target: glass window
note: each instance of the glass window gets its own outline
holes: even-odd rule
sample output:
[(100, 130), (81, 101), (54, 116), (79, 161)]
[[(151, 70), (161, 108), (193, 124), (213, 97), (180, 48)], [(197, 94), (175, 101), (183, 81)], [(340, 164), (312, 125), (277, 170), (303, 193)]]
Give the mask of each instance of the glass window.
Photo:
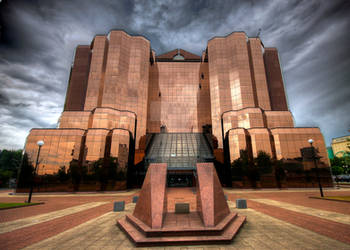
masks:
[(185, 58), (180, 54), (178, 54), (174, 56), (173, 59), (174, 60), (185, 60)]

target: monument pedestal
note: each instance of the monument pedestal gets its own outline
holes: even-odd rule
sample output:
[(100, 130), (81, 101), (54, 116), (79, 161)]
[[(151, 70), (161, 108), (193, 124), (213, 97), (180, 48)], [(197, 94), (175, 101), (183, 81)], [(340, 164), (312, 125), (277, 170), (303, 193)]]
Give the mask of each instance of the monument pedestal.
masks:
[(128, 215), (117, 222), (118, 225), (137, 246), (181, 245), (204, 244), (216, 244), (229, 243), (245, 221), (245, 217), (230, 212), (220, 183), (212, 163), (199, 163), (197, 166), (197, 211), (193, 211), (187, 214), (177, 214), (167, 211), (166, 180), (166, 164), (151, 164), (147, 172), (133, 215)]

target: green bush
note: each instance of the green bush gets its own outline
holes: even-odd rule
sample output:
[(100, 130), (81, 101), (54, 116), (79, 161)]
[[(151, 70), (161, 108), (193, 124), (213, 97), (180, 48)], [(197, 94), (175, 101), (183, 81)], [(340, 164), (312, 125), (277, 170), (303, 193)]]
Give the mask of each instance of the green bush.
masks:
[(254, 163), (254, 160), (250, 158), (247, 150), (241, 150), (240, 153), (240, 158), (236, 159), (231, 165), (231, 173), (235, 174), (235, 175), (231, 177), (235, 180), (241, 180), (245, 176), (250, 180), (252, 187), (256, 188), (256, 182), (260, 179), (260, 175), (257, 167)]
[(8, 185), (9, 180), (12, 176), (13, 175), (13, 171), (0, 169), (0, 186), (5, 187), (9, 186)]
[(8, 183), (10, 178), (17, 178), (18, 170), (19, 170), (22, 157), (22, 150), (6, 150), (6, 149), (0, 152), (0, 187), (8, 187)]
[(60, 183), (64, 183), (68, 181), (69, 179), (69, 175), (66, 170), (66, 167), (65, 166), (61, 166), (57, 173), (58, 181), (59, 179)]
[(28, 156), (26, 153), (23, 156), (21, 166), (19, 175), (18, 180), (18, 187), (21, 188), (26, 188), (30, 187), (31, 183), (33, 180), (34, 168), (31, 162), (29, 161)]
[(259, 151), (258, 154), (259, 155), (255, 158), (254, 159), (255, 166), (257, 167), (260, 174), (267, 174), (272, 173), (273, 168), (272, 167), (272, 163), (271, 156), (267, 153), (263, 151)]
[(342, 175), (344, 173), (344, 169), (342, 167), (338, 166), (333, 166), (331, 167), (332, 171), (332, 174), (336, 176), (338, 175)]
[[(329, 161), (331, 161), (331, 163), (332, 171), (333, 175), (347, 174), (350, 174), (350, 156), (346, 156), (342, 157), (335, 157)], [(340, 174), (338, 173), (341, 172)]]
[(83, 169), (80, 165), (78, 160), (73, 159), (70, 163), (70, 168), (69, 166), (68, 174), (70, 175), (72, 182), (74, 191), (78, 191), (79, 189), (80, 183), (82, 179), (83, 173)]

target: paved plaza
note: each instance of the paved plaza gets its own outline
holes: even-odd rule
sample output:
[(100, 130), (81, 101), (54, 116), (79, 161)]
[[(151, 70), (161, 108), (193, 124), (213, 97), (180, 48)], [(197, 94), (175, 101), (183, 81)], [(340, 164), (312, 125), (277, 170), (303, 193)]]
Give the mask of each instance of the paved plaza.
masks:
[[(231, 243), (230, 245), (185, 246), (173, 247), (158, 247), (154, 249), (350, 249), (350, 203), (336, 201), (313, 199), (308, 197), (320, 195), (318, 189), (294, 189), (278, 190), (274, 189), (244, 190), (225, 189), (230, 209), (242, 215), (247, 216), (247, 221)], [(0, 211), (0, 249), (134, 249), (133, 245), (126, 236), (116, 225), (116, 220), (133, 211), (135, 205), (132, 201), (132, 197), (138, 195), (139, 189), (125, 192), (101, 193), (48, 193), (34, 194), (32, 202), (44, 202), (44, 204), (35, 206), (3, 210)], [(168, 210), (172, 211), (176, 202), (189, 202), (191, 211), (196, 208), (195, 189), (189, 188), (169, 188), (168, 193)], [(22, 202), (27, 198), (26, 194), (9, 195), (10, 190), (3, 190), (0, 194), (0, 202)], [(350, 189), (343, 188), (339, 189), (326, 189), (324, 193), (328, 196), (350, 195)], [(125, 212), (113, 212), (113, 201), (126, 201)], [(235, 209), (235, 201), (239, 198), (247, 199), (248, 209)]]

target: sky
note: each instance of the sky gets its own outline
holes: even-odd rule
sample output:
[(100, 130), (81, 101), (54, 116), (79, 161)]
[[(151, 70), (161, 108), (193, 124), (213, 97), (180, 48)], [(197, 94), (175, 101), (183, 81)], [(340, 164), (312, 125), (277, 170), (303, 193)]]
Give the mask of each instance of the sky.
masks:
[(14, 0), (0, 2), (0, 149), (21, 149), (31, 128), (55, 128), (63, 108), (70, 70), (74, 55), (75, 47), (79, 44), (90, 44), (96, 34), (105, 34), (114, 29), (122, 29), (132, 35), (142, 35), (151, 41), (151, 46), (158, 55), (176, 48), (181, 48), (199, 55), (206, 48), (208, 40), (215, 36), (225, 36), (234, 31), (245, 31), (249, 37), (256, 37), (260, 30), (260, 37), (265, 47), (276, 47), (279, 53), (289, 107), (294, 117), (296, 126), (305, 126), (320, 127), (325, 139), (326, 145), (330, 145), (331, 139), (348, 134), (350, 127), (350, 1), (327, 0), (285, 1), (278, 0), (254, 1), (224, 1), (178, 0), (174, 1), (88, 0), (24, 0), (20, 1)]

